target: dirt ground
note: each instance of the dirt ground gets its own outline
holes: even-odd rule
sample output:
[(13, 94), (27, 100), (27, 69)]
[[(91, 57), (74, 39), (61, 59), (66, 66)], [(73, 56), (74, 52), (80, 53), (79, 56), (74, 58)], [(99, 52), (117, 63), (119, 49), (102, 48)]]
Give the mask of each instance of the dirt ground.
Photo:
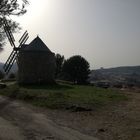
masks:
[(74, 112), (66, 110), (65, 111), (59, 110), (52, 110), (34, 107), (28, 104), (18, 101), (10, 100), (7, 98), (0, 96), (0, 140), (140, 140), (140, 92), (124, 91), (124, 92), (128, 97), (128, 101), (123, 101), (112, 105), (105, 106), (97, 110), (81, 112)]
[(128, 100), (102, 107), (102, 108), (97, 110), (86, 112), (70, 112), (66, 111), (64, 112), (56, 110), (57, 111), (45, 111), (45, 112), (49, 118), (50, 118), (56, 123), (61, 126), (65, 126), (79, 131), (82, 133), (92, 136), (96, 137), (100, 140), (140, 140), (140, 92), (128, 91), (124, 91), (124, 93), (128, 98)]

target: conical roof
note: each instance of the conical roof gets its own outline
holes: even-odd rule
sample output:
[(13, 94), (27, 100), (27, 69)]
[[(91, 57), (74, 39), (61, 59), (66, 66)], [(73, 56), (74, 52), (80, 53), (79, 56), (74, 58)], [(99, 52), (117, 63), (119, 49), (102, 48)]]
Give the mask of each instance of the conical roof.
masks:
[(27, 51), (45, 51), (52, 52), (50, 50), (41, 39), (37, 36), (28, 46), (24, 47), (24, 50)]

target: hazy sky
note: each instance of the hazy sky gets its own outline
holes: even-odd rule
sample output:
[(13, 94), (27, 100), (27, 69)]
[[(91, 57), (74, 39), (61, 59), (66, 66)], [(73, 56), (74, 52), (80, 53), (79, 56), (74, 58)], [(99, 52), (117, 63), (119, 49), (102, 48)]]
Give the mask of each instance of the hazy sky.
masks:
[[(132, 65), (140, 65), (140, 0), (37, 0), (29, 0), (30, 4), (28, 7), (28, 11), (26, 15), (16, 18), (15, 18), (21, 25), (23, 29), (21, 32), (22, 33), (27, 29), (29, 33), (30, 37), (28, 43), (38, 35), (46, 44), (53, 52), (63, 54), (67, 58), (73, 55), (79, 54), (86, 58), (89, 62), (92, 68), (96, 69), (102, 67), (110, 67)], [(5, 61), (9, 54), (12, 48), (7, 44), (4, 52), (0, 54), (0, 61)], [(20, 37), (20, 34), (16, 34), (18, 35), (14, 35), (17, 41)]]

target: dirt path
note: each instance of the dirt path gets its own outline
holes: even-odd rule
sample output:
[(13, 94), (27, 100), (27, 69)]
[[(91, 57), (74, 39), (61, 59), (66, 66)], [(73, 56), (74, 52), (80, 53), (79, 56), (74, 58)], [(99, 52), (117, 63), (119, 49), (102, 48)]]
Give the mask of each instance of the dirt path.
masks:
[(4, 97), (0, 97), (0, 140), (59, 140), (97, 140), (97, 138), (100, 140), (140, 140), (140, 92), (126, 92), (125, 90), (124, 94), (128, 97), (128, 101), (123, 101), (115, 104), (111, 104), (100, 109), (91, 111), (80, 112), (76, 112), (56, 110), (52, 110), (34, 107), (30, 105), (16, 101), (12, 101)]
[(0, 140), (97, 140), (97, 139), (88, 135), (85, 135), (82, 133), (73, 129), (69, 128), (65, 126), (59, 125), (55, 123), (51, 120), (47, 118), (47, 115), (35, 111), (29, 106), (23, 103), (16, 101), (8, 100), (10, 99), (0, 96)]
[(0, 139), (2, 140), (6, 139), (5, 140), (13, 139), (14, 140), (14, 139), (19, 140), (23, 140), (24, 139), (22, 135), (20, 133), (19, 129), (15, 126), (14, 126), (8, 121), (0, 117)]

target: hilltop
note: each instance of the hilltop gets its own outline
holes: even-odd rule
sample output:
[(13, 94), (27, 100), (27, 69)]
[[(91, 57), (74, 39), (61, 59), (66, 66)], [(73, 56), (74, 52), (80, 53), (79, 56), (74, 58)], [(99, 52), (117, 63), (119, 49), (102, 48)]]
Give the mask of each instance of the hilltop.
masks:
[(139, 87), (140, 83), (140, 66), (125, 66), (123, 67), (110, 68), (106, 69), (102, 68), (101, 69), (93, 70), (91, 72), (89, 80), (90, 82), (101, 81), (107, 81), (113, 84), (119, 83), (124, 84), (129, 84), (138, 85)]

